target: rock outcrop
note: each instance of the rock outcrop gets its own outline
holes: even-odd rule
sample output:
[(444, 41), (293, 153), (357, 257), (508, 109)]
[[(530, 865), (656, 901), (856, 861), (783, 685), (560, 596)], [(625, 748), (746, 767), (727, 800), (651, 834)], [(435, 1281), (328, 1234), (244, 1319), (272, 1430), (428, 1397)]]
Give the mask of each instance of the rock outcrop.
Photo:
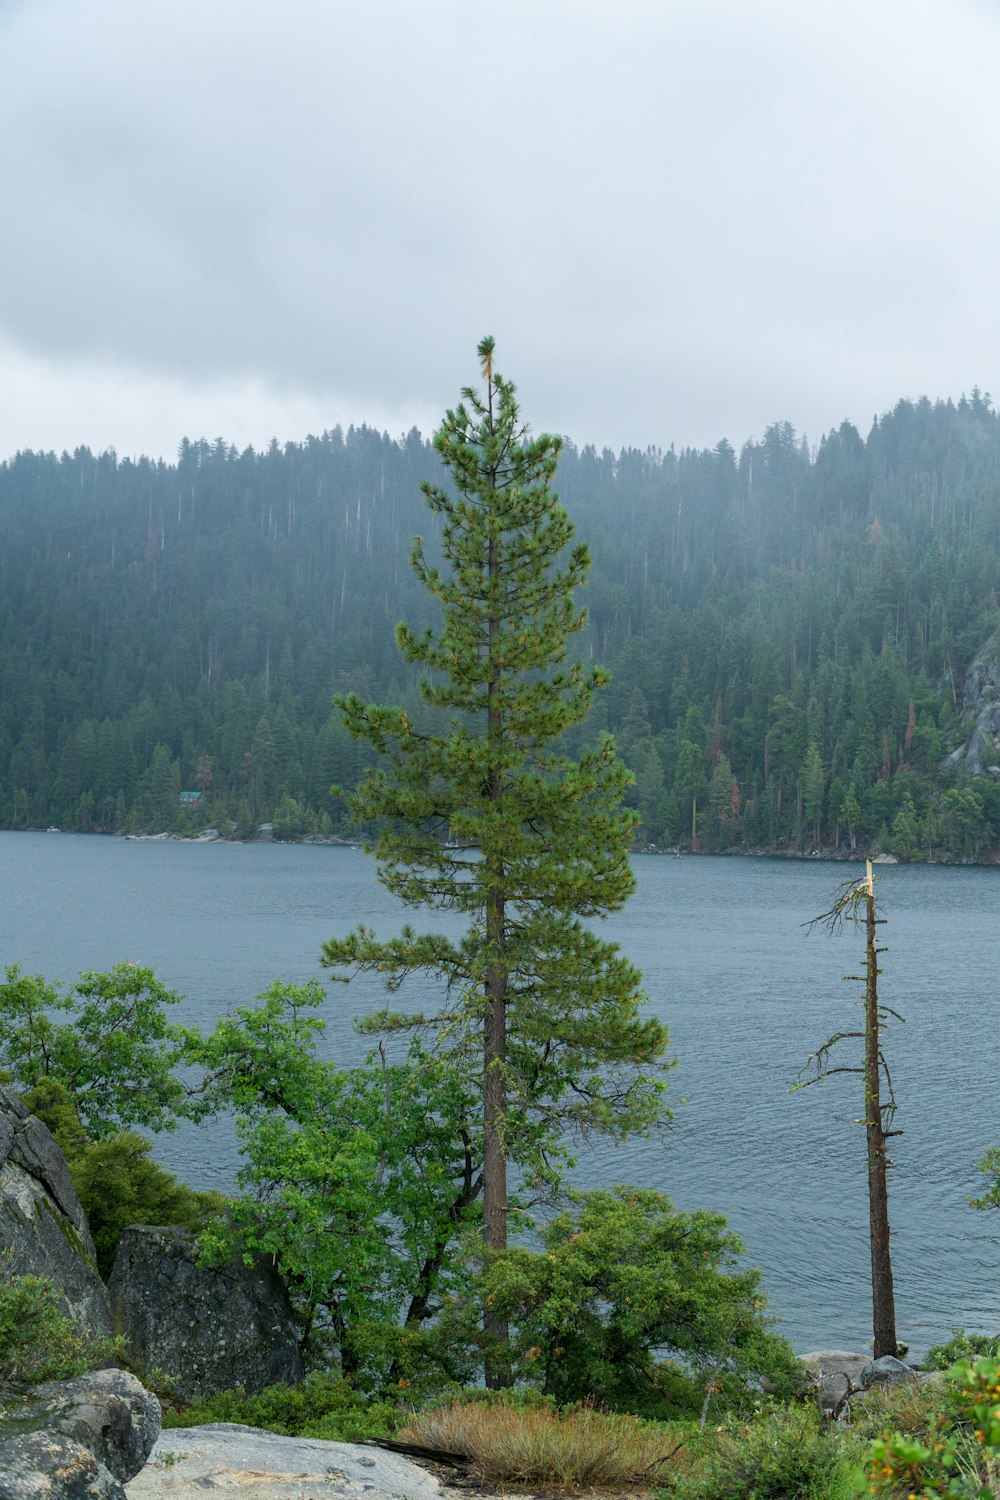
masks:
[(823, 1420), (834, 1420), (839, 1417), (851, 1398), (869, 1390), (918, 1380), (918, 1372), (897, 1358), (885, 1356), (875, 1360), (863, 1353), (835, 1350), (818, 1350), (797, 1357), (806, 1370)]
[(968, 739), (941, 763), (941, 770), (957, 771), (963, 764), (971, 775), (986, 771), (1000, 778), (1000, 629), (989, 638), (967, 669), (962, 696), (963, 719), (969, 730)]
[(432, 1474), (402, 1456), (357, 1444), (288, 1437), (237, 1424), (209, 1424), (197, 1428), (165, 1430), (154, 1449), (146, 1468), (127, 1486), (128, 1500), (205, 1500), (212, 1495), (247, 1494), (255, 1500), (317, 1500), (320, 1495), (333, 1500), (355, 1500), (362, 1494), (385, 1500), (442, 1500), (459, 1492), (446, 1490)]
[(238, 1257), (219, 1269), (198, 1266), (195, 1237), (183, 1229), (133, 1225), (123, 1233), (108, 1287), (115, 1331), (125, 1336), (130, 1362), (143, 1375), (156, 1369), (158, 1379), (183, 1401), (196, 1401), (219, 1391), (239, 1387), (253, 1394), (276, 1382), (296, 1382), (304, 1378), (292, 1310), (283, 1286), (265, 1260), (248, 1269)]
[(0, 1251), (6, 1256), (6, 1269), (13, 1275), (37, 1275), (49, 1278), (58, 1292), (63, 1311), (80, 1326), (105, 1335), (111, 1332), (110, 1312), (106, 1293), (97, 1271), (95, 1249), (85, 1214), (74, 1189), (65, 1157), (48, 1128), (10, 1090), (0, 1086)]
[(861, 1389), (864, 1371), (872, 1364), (871, 1355), (850, 1351), (823, 1349), (797, 1356), (812, 1381), (817, 1384), (825, 1378), (844, 1375), (851, 1389), (856, 1390)]
[(864, 1389), (881, 1388), (913, 1382), (917, 1379), (917, 1372), (900, 1360), (891, 1356), (883, 1356), (870, 1362), (862, 1372), (861, 1382)]
[(124, 1482), (134, 1477), (143, 1468), (160, 1431), (161, 1415), (158, 1400), (130, 1373), (110, 1368), (62, 1382), (48, 1382), (33, 1389), (27, 1399), (7, 1404), (0, 1412), (0, 1500), (125, 1500)]

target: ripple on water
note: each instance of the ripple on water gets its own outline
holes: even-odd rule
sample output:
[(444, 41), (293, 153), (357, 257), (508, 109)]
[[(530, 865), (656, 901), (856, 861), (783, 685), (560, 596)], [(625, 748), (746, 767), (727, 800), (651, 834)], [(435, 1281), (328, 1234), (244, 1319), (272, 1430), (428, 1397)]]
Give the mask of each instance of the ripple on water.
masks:
[[(862, 1343), (869, 1337), (866, 1186), (859, 1078), (847, 1075), (797, 1093), (790, 1092), (809, 1053), (833, 1031), (858, 1025), (858, 988), (841, 982), (864, 961), (861, 941), (805, 929), (857, 867), (777, 860), (637, 859), (638, 893), (604, 928), (643, 970), (651, 1005), (672, 1029), (674, 1125), (656, 1138), (581, 1153), (576, 1176), (582, 1186), (629, 1180), (667, 1192), (681, 1207), (703, 1206), (725, 1213), (760, 1266), (783, 1326), (799, 1347)], [(63, 981), (126, 958), (149, 965), (184, 996), (183, 1020), (206, 1024), (262, 991), (272, 979), (328, 981), (317, 960), (322, 940), (363, 920), (385, 934), (398, 928), (401, 911), (376, 882), (371, 861), (349, 848), (128, 843), (116, 839), (0, 833), (5, 959)], [(878, 873), (878, 893), (886, 915), (883, 998), (908, 1017), (886, 1037), (905, 1134), (895, 1143), (890, 1205), (899, 1330), (919, 1350), (959, 1325), (1000, 1332), (1000, 1214), (975, 1214), (965, 1201), (977, 1188), (975, 1162), (1000, 1136), (995, 1085), (1000, 1061), (996, 967), (1000, 920), (1000, 870), (889, 866)], [(236, 1143), (230, 1122), (216, 1121), (158, 1140), (159, 1158), (197, 1185), (227, 1186), (236, 1168)], [(367, 980), (331, 990), (326, 1046), (344, 1064), (358, 1061), (366, 1048), (349, 1023), (383, 1003), (379, 985)], [(414, 983), (413, 1004), (434, 998)]]

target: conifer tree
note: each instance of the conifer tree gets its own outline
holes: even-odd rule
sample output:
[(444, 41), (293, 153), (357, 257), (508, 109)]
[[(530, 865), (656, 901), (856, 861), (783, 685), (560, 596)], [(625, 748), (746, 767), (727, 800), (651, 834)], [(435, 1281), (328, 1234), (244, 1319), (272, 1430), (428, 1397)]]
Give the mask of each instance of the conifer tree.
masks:
[[(404, 658), (425, 670), (419, 688), (427, 706), (451, 712), (444, 732), (421, 733), (404, 710), (365, 704), (356, 694), (338, 699), (349, 731), (379, 752), (380, 762), (353, 796), (352, 816), (378, 828), (374, 844), (381, 882), (407, 904), (462, 912), (470, 924), (459, 942), (405, 926), (397, 938), (382, 942), (366, 927), (323, 946), (324, 964), (379, 972), (392, 992), (415, 970), (434, 976), (443, 984), (441, 1009), (434, 1017), (380, 1015), (369, 1029), (419, 1023), (439, 1027), (440, 1044), (478, 1081), (482, 1102), (481, 1170), (484, 1244), (488, 1253), (507, 1247), (507, 1165), (513, 1159), (528, 1179), (556, 1179), (563, 1131), (574, 1126), (620, 1136), (650, 1127), (663, 1113), (662, 1081), (644, 1069), (666, 1049), (666, 1028), (641, 1014), (641, 975), (616, 948), (583, 924), (623, 905), (635, 885), (628, 857), (636, 819), (620, 802), (630, 777), (607, 736), (574, 761), (559, 751), (561, 732), (585, 718), (606, 673), (567, 661), (567, 643), (586, 618), (573, 596), (590, 566), (586, 546), (572, 543), (573, 527), (551, 488), (561, 443), (549, 434), (531, 438), (521, 419), (514, 385), (494, 370), (492, 338), (478, 346), (485, 392), (464, 388), (460, 405), (448, 411), (433, 441), (454, 486), (422, 485), (428, 507), (442, 521), (443, 566), (432, 564), (419, 537), (411, 552), (415, 573), (441, 606), (441, 627), (418, 634), (402, 623), (395, 636)], [(506, 1328), (496, 1322), (486, 1332), (503, 1340)], [(495, 1361), (486, 1374), (491, 1385), (501, 1381)]]

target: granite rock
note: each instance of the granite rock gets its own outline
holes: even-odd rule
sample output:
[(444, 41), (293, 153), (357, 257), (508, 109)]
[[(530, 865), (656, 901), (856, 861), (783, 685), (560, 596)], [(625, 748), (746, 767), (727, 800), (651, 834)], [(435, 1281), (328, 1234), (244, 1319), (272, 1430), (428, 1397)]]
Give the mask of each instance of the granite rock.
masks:
[(213, 1494), (226, 1495), (242, 1492), (258, 1500), (318, 1500), (319, 1495), (340, 1500), (447, 1500), (457, 1492), (446, 1490), (433, 1474), (400, 1455), (364, 1445), (283, 1436), (237, 1424), (208, 1424), (197, 1428), (165, 1430), (154, 1448), (147, 1466), (127, 1487), (127, 1500), (209, 1500)]
[(63, 1312), (80, 1326), (98, 1334), (111, 1334), (111, 1321), (107, 1295), (96, 1269), (96, 1255), (86, 1216), (74, 1189), (65, 1157), (50, 1131), (10, 1089), (0, 1086), (0, 1247), (8, 1274), (45, 1276), (53, 1282)]
[(124, 1231), (108, 1286), (115, 1331), (125, 1336), (131, 1364), (144, 1376), (155, 1370), (159, 1381), (182, 1400), (192, 1402), (237, 1386), (252, 1394), (278, 1382), (294, 1383), (304, 1378), (297, 1333), (288, 1296), (268, 1261), (261, 1259), (248, 1269), (237, 1255), (223, 1267), (199, 1267), (195, 1236), (175, 1227), (132, 1226)]

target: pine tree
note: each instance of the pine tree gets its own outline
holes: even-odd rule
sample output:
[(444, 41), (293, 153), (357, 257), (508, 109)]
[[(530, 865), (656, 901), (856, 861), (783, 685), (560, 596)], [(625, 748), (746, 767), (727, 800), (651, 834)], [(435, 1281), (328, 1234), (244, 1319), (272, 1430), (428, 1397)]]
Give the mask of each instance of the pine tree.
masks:
[[(427, 706), (452, 712), (445, 732), (421, 733), (404, 710), (367, 705), (355, 694), (338, 699), (349, 732), (372, 745), (382, 759), (354, 795), (351, 812), (358, 823), (379, 822), (374, 845), (382, 883), (408, 905), (458, 910), (470, 921), (462, 940), (416, 933), (409, 925), (387, 943), (365, 928), (323, 946), (323, 964), (380, 972), (392, 992), (415, 970), (441, 980), (440, 1044), (477, 1079), (482, 1101), (481, 1167), (484, 1247), (491, 1253), (507, 1247), (507, 1160), (516, 1161), (527, 1178), (554, 1179), (565, 1128), (598, 1129), (616, 1136), (648, 1128), (663, 1114), (662, 1082), (643, 1069), (665, 1051), (666, 1028), (640, 1015), (641, 975), (616, 948), (583, 924), (623, 905), (635, 885), (628, 856), (637, 818), (620, 804), (630, 777), (607, 736), (574, 761), (559, 752), (559, 735), (585, 718), (605, 671), (567, 663), (567, 642), (586, 618), (572, 598), (590, 566), (586, 546), (572, 545), (572, 525), (551, 489), (561, 441), (549, 435), (528, 438), (513, 385), (493, 370), (493, 339), (478, 345), (486, 394), (467, 387), (433, 439), (455, 489), (423, 484), (427, 505), (442, 522), (443, 568), (431, 564), (419, 537), (412, 550), (413, 570), (441, 606), (441, 628), (416, 634), (403, 623), (395, 636), (404, 658), (425, 670), (419, 689)], [(415, 1021), (382, 1013), (370, 1029)], [(490, 1384), (503, 1382), (502, 1361), (486, 1367)], [(495, 1321), (485, 1332), (503, 1341), (506, 1327)]]

